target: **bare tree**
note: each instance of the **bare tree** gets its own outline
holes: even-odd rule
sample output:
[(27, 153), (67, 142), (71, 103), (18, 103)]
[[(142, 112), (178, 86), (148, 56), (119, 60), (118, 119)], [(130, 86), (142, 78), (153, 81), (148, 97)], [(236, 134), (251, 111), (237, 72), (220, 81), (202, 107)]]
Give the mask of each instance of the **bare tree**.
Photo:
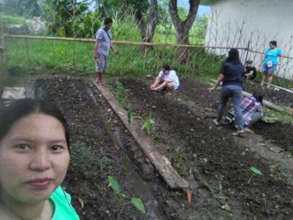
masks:
[[(176, 38), (177, 44), (189, 44), (189, 33), (192, 26), (196, 17), (198, 9), (200, 2), (200, 0), (189, 0), (189, 5), (190, 5), (188, 14), (185, 20), (181, 20), (178, 13), (177, 2), (177, 0), (170, 0), (169, 5), (169, 11), (171, 18), (176, 30)], [(181, 62), (187, 62), (187, 58), (188, 56), (187, 52), (187, 48), (182, 47), (178, 47), (178, 60)]]
[(150, 11), (146, 20), (146, 22), (143, 17), (143, 12), (140, 10), (136, 10), (135, 13), (135, 17), (137, 25), (141, 33), (142, 39), (145, 42), (151, 42), (153, 38), (156, 26), (158, 22), (158, 5), (157, 0), (150, 0)]

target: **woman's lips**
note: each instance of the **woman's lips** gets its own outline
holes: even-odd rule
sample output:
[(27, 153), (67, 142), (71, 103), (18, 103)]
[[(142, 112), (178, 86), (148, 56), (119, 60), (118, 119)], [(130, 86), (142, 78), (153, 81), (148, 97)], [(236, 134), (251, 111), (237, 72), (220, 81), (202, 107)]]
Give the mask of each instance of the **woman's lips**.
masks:
[(48, 178), (45, 178), (41, 179), (36, 179), (25, 182), (34, 188), (40, 190), (47, 189), (50, 184), (51, 184), (52, 180), (53, 179)]

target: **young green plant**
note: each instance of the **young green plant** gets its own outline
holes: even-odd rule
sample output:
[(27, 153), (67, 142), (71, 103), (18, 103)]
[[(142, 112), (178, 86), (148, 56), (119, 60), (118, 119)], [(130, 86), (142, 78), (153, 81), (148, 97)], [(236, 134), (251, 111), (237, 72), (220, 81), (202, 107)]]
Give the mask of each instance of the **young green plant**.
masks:
[(249, 184), (253, 176), (258, 175), (263, 175), (261, 171), (255, 167), (253, 165), (251, 168), (250, 166), (250, 171), (252, 171), (252, 174), (248, 181), (248, 185)]
[(147, 118), (143, 123), (142, 127), (140, 128), (143, 130), (149, 135), (151, 134), (151, 130), (155, 122), (152, 118)]
[(108, 176), (109, 187), (111, 187), (114, 192), (123, 200), (130, 200), (130, 203), (135, 207), (141, 212), (144, 214), (146, 214), (145, 207), (141, 199), (140, 198), (132, 197), (133, 198), (127, 197), (128, 196), (123, 193), (122, 194), (120, 185), (116, 179), (112, 176)]

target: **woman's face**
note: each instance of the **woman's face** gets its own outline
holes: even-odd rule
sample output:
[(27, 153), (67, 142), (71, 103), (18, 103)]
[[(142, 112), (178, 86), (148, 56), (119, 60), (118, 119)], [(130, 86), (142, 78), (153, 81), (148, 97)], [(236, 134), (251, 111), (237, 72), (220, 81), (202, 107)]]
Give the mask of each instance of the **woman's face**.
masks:
[(33, 113), (15, 122), (7, 134), (0, 141), (0, 184), (1, 200), (7, 200), (28, 203), (36, 203), (47, 199), (59, 184), (61, 184), (66, 174), (70, 158), (69, 152), (65, 136), (65, 131), (63, 125), (54, 117), (43, 114)]
[(270, 44), (270, 49), (274, 49), (276, 46), (274, 44), (270, 43), (269, 46)]

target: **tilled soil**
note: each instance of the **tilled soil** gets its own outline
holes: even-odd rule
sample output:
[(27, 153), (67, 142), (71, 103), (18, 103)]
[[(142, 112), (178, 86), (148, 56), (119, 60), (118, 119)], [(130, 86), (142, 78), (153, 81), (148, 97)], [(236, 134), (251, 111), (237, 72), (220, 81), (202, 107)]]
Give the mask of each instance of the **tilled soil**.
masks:
[[(126, 89), (125, 101), (132, 109), (134, 116), (143, 119), (150, 116), (156, 120), (152, 135), (155, 144), (161, 152), (165, 153), (179, 173), (190, 181), (193, 191), (193, 199), (191, 205), (187, 202), (185, 192), (169, 189), (161, 179), (128, 133), (97, 90), (87, 81), (81, 79), (63, 78), (56, 77), (51, 79), (41, 79), (36, 81), (36, 96), (57, 104), (64, 114), (70, 125), (71, 137), (71, 165), (64, 185), (73, 197), (73, 203), (82, 219), (172, 219), (176, 220), (197, 219), (203, 220), (208, 219), (290, 219), (293, 214), (293, 187), (287, 184), (284, 177), (279, 173), (277, 178), (271, 171), (269, 165), (242, 146), (238, 146), (230, 130), (214, 127), (211, 122), (211, 118), (217, 106), (216, 101), (218, 97), (218, 93), (208, 93), (206, 87), (192, 80), (182, 80), (182, 90), (174, 95), (155, 93), (148, 91), (146, 83), (136, 79), (120, 79)], [(121, 190), (128, 199), (123, 198), (115, 194), (108, 186), (108, 176), (114, 176), (121, 185)], [(143, 215), (128, 202), (131, 197), (140, 197), (146, 206), (147, 214)], [(253, 166), (260, 170), (263, 175), (256, 175), (249, 169)], [(196, 104), (193, 109), (183, 103), (191, 99)]]
[[(213, 92), (214, 93), (209, 93), (206, 86), (199, 83), (193, 80), (187, 79), (183, 79), (181, 82), (181, 88), (178, 92), (199, 105), (204, 113), (201, 115), (208, 117), (211, 110), (212, 109), (216, 111), (218, 105), (219, 95), (219, 91)], [(293, 153), (293, 134), (293, 124), (270, 123), (266, 123), (262, 121), (262, 122), (256, 124), (253, 129), (259, 134), (261, 134), (266, 140), (270, 140), (277, 145), (281, 147), (286, 151)], [(284, 104), (287, 99), (293, 101), (293, 96), (287, 94), (284, 96), (280, 95), (278, 99), (283, 101)], [(253, 84), (255, 89), (259, 89)], [(273, 98), (275, 94), (271, 93)], [(247, 84), (252, 85), (251, 82)], [(246, 85), (244, 89), (248, 88)], [(251, 93), (253, 90), (249, 90)], [(273, 91), (271, 90), (265, 90), (268, 91)], [(267, 99), (267, 96), (264, 97)]]
[(293, 94), (282, 90), (275, 89), (272, 87), (268, 89), (269, 88), (264, 87), (260, 87), (260, 85), (250, 81), (248, 81), (244, 83), (244, 87), (245, 91), (247, 91), (251, 93), (253, 93), (253, 91), (259, 90), (263, 92), (264, 98), (265, 99), (277, 105), (283, 106), (286, 107), (293, 107)]
[[(277, 178), (271, 173), (269, 164), (245, 149), (245, 147), (236, 145), (235, 137), (231, 137), (231, 131), (213, 126), (207, 112), (214, 108), (217, 97), (217, 93), (209, 93), (206, 87), (193, 81), (183, 80), (181, 86), (181, 90), (175, 95), (171, 95), (160, 93), (154, 93), (148, 90), (146, 83), (141, 80), (135, 79), (121, 79), (122, 84), (126, 87), (126, 97), (127, 101), (132, 108), (134, 112), (145, 117), (151, 114), (157, 125), (153, 130), (153, 134), (154, 140), (158, 143), (164, 143), (167, 147), (161, 150), (167, 154), (173, 165), (182, 175), (187, 177), (189, 168), (195, 170), (195, 175), (200, 181), (205, 180), (212, 193), (212, 197), (220, 197), (225, 198), (223, 202), (223, 208), (231, 212), (231, 219), (291, 219), (293, 215), (293, 190), (292, 186), (288, 185), (285, 180), (279, 177)], [(192, 99), (194, 103), (198, 103), (196, 110), (191, 112), (189, 107), (177, 101), (180, 94)], [(263, 175), (256, 175), (249, 169), (253, 166), (260, 170)], [(171, 206), (163, 208), (170, 210)], [(217, 219), (212, 213), (212, 219)], [(224, 196), (219, 196), (222, 192)]]
[[(94, 90), (90, 83), (80, 79), (60, 78), (55, 78), (51, 79), (41, 79), (36, 81), (35, 85), (36, 96), (45, 99), (58, 105), (69, 123), (71, 138), (71, 164), (64, 185), (73, 197), (73, 203), (81, 218), (89, 220), (106, 219), (168, 219), (160, 210), (160, 206), (155, 197), (156, 191), (160, 184), (164, 185), (159, 178), (157, 178), (153, 168), (145, 159), (144, 155), (134, 142), (115, 115), (109, 108), (97, 90)], [(109, 186), (108, 177), (111, 176), (116, 177), (121, 187), (121, 192), (126, 195), (121, 197), (115, 194)], [(133, 197), (139, 197), (144, 201), (147, 212), (146, 216), (139, 212), (129, 201)], [(151, 186), (141, 177), (151, 180), (158, 183)]]

